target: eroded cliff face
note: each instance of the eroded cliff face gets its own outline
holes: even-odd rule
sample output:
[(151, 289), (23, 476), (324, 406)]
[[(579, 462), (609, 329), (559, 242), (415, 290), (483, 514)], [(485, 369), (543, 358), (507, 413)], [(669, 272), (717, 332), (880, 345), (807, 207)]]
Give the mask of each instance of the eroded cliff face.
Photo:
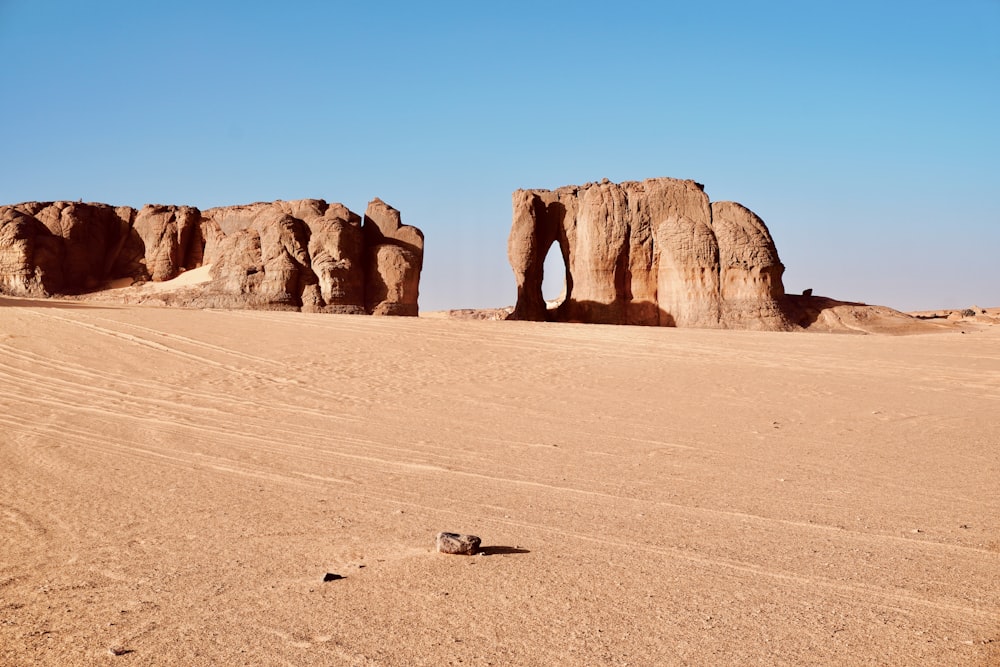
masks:
[(119, 279), (160, 282), (173, 279), (184, 271), (211, 264), (211, 281), (187, 292), (179, 304), (206, 307), (293, 309), (314, 312), (364, 313), (417, 316), (419, 281), (423, 258), (423, 236), (419, 229), (401, 224), (400, 212), (376, 198), (371, 202), (364, 220), (343, 205), (310, 199), (215, 208), (201, 211), (195, 207), (148, 205), (140, 209), (70, 202), (28, 203), (0, 207), (0, 294), (41, 297), (95, 291)]
[[(764, 222), (745, 207), (732, 202), (710, 203), (700, 184), (687, 180), (661, 178), (617, 184), (608, 181), (548, 190), (517, 190), (513, 195), (513, 222), (507, 250), (519, 293), (512, 318), (619, 324), (781, 330), (794, 328), (783, 307), (782, 265)], [(566, 266), (566, 295), (561, 305), (549, 311), (542, 295), (543, 263), (552, 244), (557, 244)]]

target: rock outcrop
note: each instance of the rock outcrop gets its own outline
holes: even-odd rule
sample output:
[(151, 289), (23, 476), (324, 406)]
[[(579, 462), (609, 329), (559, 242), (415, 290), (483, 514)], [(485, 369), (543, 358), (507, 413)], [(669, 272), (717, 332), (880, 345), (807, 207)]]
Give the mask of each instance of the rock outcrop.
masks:
[[(774, 330), (787, 330), (797, 326), (784, 309), (783, 268), (766, 225), (753, 213), (736, 202), (710, 202), (701, 185), (689, 180), (659, 178), (618, 184), (607, 181), (548, 190), (517, 190), (513, 195), (513, 222), (507, 250), (517, 283), (517, 301), (512, 319), (570, 321), (597, 323)], [(542, 295), (543, 264), (551, 245), (558, 244), (566, 269), (564, 298), (557, 307), (549, 309)]]
[(125, 278), (137, 283), (169, 281), (185, 271), (211, 264), (211, 280), (172, 303), (205, 307), (296, 309), (313, 312), (363, 313), (417, 316), (419, 281), (423, 258), (423, 234), (415, 227), (402, 225), (399, 212), (377, 198), (370, 203), (364, 219), (340, 204), (310, 199), (214, 208), (203, 211), (193, 207), (148, 205), (140, 209), (70, 202), (28, 203), (0, 207), (0, 293), (16, 296), (68, 295), (94, 291)]
[(366, 306), (372, 314), (401, 315), (417, 315), (417, 299), (420, 273), (422, 269), (424, 240), (422, 232), (415, 227), (402, 225), (399, 211), (376, 198), (368, 206), (364, 220), (365, 243), (369, 253), (368, 262), (371, 270), (366, 292)]

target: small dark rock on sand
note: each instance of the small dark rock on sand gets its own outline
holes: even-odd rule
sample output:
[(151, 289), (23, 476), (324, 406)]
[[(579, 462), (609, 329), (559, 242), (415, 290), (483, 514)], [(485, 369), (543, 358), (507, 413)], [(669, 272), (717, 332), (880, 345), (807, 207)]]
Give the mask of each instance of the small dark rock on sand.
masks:
[(437, 550), (442, 553), (448, 554), (473, 555), (478, 551), (481, 544), (481, 539), (477, 536), (446, 532), (439, 532), (436, 539)]

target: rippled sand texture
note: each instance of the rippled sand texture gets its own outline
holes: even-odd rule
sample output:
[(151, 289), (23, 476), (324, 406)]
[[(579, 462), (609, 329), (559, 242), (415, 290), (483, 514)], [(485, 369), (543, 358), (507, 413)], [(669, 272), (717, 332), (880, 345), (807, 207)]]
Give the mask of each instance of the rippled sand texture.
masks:
[[(0, 665), (442, 665), (997, 664), (1000, 647), (1000, 327), (901, 337), (738, 332), (583, 325), (182, 310), (0, 300)], [(487, 556), (445, 556), (432, 550), (441, 530), (479, 534)]]

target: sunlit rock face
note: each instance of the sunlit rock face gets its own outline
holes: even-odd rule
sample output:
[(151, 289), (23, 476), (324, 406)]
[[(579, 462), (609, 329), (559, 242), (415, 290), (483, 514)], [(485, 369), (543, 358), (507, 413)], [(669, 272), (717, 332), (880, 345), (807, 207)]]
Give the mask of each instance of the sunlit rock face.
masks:
[[(784, 311), (783, 269), (773, 242), (764, 222), (745, 207), (732, 202), (710, 202), (701, 185), (691, 180), (660, 178), (614, 184), (608, 181), (548, 190), (517, 190), (513, 195), (513, 221), (507, 250), (518, 288), (514, 319), (667, 326), (785, 330), (794, 326)], [(543, 264), (554, 243), (564, 259), (566, 287), (564, 299), (557, 307), (549, 309), (542, 295)]]
[(417, 315), (419, 282), (423, 259), (423, 235), (418, 228), (401, 224), (400, 212), (378, 199), (371, 201), (364, 219), (344, 206), (313, 199), (212, 208), (204, 211), (188, 206), (147, 205), (140, 209), (79, 202), (32, 202), (0, 207), (0, 294), (41, 297), (94, 291), (120, 280), (166, 282), (185, 271), (211, 264), (211, 281), (172, 297), (171, 304), (210, 307), (288, 309), (321, 312)]

